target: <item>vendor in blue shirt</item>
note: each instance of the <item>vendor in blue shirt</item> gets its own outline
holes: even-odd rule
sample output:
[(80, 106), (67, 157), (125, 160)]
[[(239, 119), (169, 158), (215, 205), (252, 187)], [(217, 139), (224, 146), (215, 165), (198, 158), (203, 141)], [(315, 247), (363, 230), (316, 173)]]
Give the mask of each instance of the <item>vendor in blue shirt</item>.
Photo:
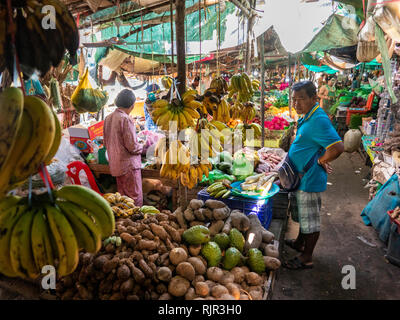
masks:
[(298, 171), (302, 172), (309, 161), (314, 162), (310, 168), (303, 176), (298, 190), (292, 195), (296, 200), (296, 206), (292, 207), (292, 218), (300, 224), (300, 230), (296, 239), (285, 240), (285, 244), (301, 253), (299, 256), (285, 262), (283, 265), (290, 269), (308, 269), (313, 267), (312, 257), (314, 249), (319, 237), (320, 229), (321, 193), (327, 189), (327, 175), (332, 173), (332, 168), (330, 164), (333, 160), (337, 159), (344, 150), (343, 142), (333, 127), (326, 112), (319, 106), (316, 88), (312, 82), (308, 81), (302, 81), (293, 85), (292, 103), (298, 114), (303, 116), (298, 120), (296, 137), (289, 150), (288, 155)]

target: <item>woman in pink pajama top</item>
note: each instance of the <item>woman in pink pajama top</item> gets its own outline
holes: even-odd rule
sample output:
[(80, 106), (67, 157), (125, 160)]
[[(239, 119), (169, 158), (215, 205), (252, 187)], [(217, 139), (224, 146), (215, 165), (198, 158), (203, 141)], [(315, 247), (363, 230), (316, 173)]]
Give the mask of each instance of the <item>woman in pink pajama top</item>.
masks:
[(128, 114), (133, 110), (136, 98), (132, 90), (126, 88), (120, 92), (115, 100), (115, 104), (118, 108), (111, 114), (106, 117), (104, 124), (104, 144), (107, 150), (109, 160), (110, 172), (112, 176), (116, 177), (118, 192), (133, 199), (136, 206), (143, 206), (141, 167), (141, 154), (144, 146), (137, 141), (135, 125), (134, 121)]

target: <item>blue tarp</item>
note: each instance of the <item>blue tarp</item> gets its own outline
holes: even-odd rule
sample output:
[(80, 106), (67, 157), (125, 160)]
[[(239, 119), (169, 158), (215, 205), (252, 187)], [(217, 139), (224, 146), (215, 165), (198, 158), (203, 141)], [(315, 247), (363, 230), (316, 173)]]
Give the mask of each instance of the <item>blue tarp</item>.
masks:
[(381, 188), (377, 193), (373, 199), (369, 202), (362, 212), (361, 215), (363, 222), (367, 225), (371, 225), (375, 228), (379, 235), (379, 237), (383, 242), (387, 243), (390, 233), (390, 229), (391, 225), (390, 218), (387, 212), (394, 209), (400, 205), (400, 188), (398, 175), (394, 174)]

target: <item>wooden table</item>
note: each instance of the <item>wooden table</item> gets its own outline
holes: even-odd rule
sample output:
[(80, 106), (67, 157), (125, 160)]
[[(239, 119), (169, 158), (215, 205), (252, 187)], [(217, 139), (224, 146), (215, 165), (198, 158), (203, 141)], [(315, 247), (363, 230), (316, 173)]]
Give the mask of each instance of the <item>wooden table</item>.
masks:
[[(141, 171), (142, 175), (142, 179), (155, 179), (160, 180), (163, 185), (173, 188), (172, 197), (172, 201), (174, 210), (178, 205), (186, 206), (188, 201), (194, 198), (197, 198), (197, 193), (203, 188), (194, 188), (190, 190), (186, 190), (186, 188), (181, 186), (180, 182), (176, 180), (173, 180), (160, 177), (160, 171), (154, 169), (142, 168)], [(106, 174), (110, 175), (109, 165), (99, 164), (88, 164), (91, 170), (98, 179), (101, 174)]]

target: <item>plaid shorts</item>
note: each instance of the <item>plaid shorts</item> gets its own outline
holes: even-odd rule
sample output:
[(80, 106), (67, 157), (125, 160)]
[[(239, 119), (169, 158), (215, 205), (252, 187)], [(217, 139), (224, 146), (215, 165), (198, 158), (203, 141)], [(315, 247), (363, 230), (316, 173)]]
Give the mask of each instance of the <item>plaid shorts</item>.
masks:
[(300, 232), (303, 234), (308, 234), (320, 231), (320, 220), (321, 198), (321, 193), (314, 193), (306, 192), (299, 190), (294, 193), (290, 193), (290, 210), (292, 219), (300, 224)]

